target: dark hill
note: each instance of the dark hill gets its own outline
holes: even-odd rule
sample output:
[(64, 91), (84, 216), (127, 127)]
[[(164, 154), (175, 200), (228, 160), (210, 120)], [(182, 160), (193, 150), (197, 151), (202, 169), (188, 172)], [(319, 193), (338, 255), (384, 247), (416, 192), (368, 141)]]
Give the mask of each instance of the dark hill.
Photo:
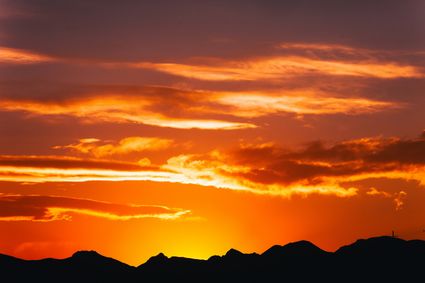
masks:
[(179, 257), (168, 257), (161, 253), (151, 258), (145, 263), (137, 267), (127, 265), (111, 258), (105, 257), (93, 251), (83, 251), (77, 252), (69, 258), (62, 259), (24, 260), (0, 254), (0, 273), (5, 282), (310, 282), (314, 281), (327, 282), (339, 282), (354, 281), (368, 282), (379, 281), (422, 282), (425, 258), (425, 241), (417, 240), (408, 241), (391, 237), (378, 237), (363, 240), (359, 240), (352, 244), (340, 248), (334, 253), (327, 252), (306, 241), (291, 243), (284, 246), (273, 246), (262, 254), (245, 254), (234, 249), (229, 250), (224, 256), (213, 256), (206, 260), (201, 260)]

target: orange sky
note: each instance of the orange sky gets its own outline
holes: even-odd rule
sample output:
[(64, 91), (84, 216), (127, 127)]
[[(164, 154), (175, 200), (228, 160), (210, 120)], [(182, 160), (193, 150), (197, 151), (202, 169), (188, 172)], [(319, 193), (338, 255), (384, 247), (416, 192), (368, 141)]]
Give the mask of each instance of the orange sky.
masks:
[(319, 8), (314, 3), (266, 3), (262, 1), (220, 1), (215, 5), (207, 1), (154, 2), (65, 1), (52, 5), (42, 1), (18, 1), (0, 0), (0, 252), (28, 259), (69, 256), (77, 250), (90, 249), (136, 266), (159, 252), (171, 255), (204, 258), (235, 248), (245, 252), (262, 252), (272, 245), (305, 239), (331, 251), (358, 238), (387, 234), (394, 230), (403, 238), (424, 238), (425, 162), (425, 68), (424, 16), (420, 14), (422, 1), (408, 0), (402, 8), (398, 1), (388, 1), (385, 11), (374, 1), (367, 5), (350, 0), (343, 6), (336, 1), (325, 0)]

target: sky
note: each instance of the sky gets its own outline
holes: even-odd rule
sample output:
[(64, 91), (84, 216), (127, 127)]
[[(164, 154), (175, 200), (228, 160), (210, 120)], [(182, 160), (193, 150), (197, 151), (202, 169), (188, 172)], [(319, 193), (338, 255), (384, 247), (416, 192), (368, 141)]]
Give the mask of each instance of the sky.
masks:
[(309, 240), (325, 250), (332, 251), (359, 238), (395, 234), (406, 239), (425, 239), (425, 36), (425, 2), (420, 0), (320, 1), (223, 0), (83, 1), (0, 0), (0, 252), (27, 259), (64, 258), (79, 250), (92, 250), (136, 266), (162, 251), (169, 256), (205, 258), (234, 248), (246, 252), (262, 252), (271, 246), (299, 240)]

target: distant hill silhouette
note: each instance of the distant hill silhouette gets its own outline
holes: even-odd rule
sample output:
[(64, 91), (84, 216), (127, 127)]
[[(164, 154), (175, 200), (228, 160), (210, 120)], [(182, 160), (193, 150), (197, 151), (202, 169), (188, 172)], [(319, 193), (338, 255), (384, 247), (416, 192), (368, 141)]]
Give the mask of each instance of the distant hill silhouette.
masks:
[(303, 241), (291, 243), (284, 246), (274, 246), (261, 254), (245, 254), (233, 249), (229, 250), (224, 256), (213, 256), (206, 260), (201, 260), (179, 257), (168, 257), (161, 253), (151, 258), (145, 263), (137, 267), (130, 266), (111, 258), (105, 257), (93, 251), (80, 251), (65, 259), (24, 260), (5, 255), (0, 255), (0, 277), (3, 282), (315, 282), (345, 282), (349, 281), (374, 282), (423, 282), (425, 270), (425, 241), (419, 240), (406, 241), (398, 238), (390, 237), (377, 237), (363, 240), (359, 240), (352, 244), (342, 247), (333, 253), (324, 251), (308, 241)]

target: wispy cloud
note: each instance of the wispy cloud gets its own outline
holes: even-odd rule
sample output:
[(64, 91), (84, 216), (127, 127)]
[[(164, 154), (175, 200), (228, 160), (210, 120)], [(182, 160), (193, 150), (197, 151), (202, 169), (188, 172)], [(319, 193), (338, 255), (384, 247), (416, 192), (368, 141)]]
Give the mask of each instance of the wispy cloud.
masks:
[(73, 214), (77, 214), (113, 220), (127, 220), (148, 218), (169, 219), (177, 219), (191, 212), (188, 210), (169, 208), (165, 206), (143, 205), (119, 204), (88, 199), (75, 198), (56, 196), (30, 195), (8, 195), (0, 194), (0, 204), (2, 208), (0, 212), (0, 221), (39, 221), (43, 222), (61, 220), (70, 220)]
[(351, 115), (355, 115), (399, 108), (404, 106), (400, 103), (373, 100), (365, 98), (336, 97), (328, 96), (324, 94), (309, 90), (291, 91), (283, 91), (279, 92), (277, 91), (269, 92), (253, 92), (225, 93), (218, 97), (216, 101), (231, 108), (233, 115), (243, 117), (255, 117), (277, 113), (292, 113), (304, 115), (312, 114), (315, 115), (337, 114), (341, 113)]
[(137, 61), (131, 62), (91, 60), (90, 58), (84, 59), (60, 58), (36, 53), (29, 50), (22, 50), (6, 47), (0, 47), (0, 63), (19, 64), (30, 64), (50, 62), (72, 65), (85, 65), (96, 66), (100, 68), (138, 68), (157, 71), (187, 78), (209, 81), (259, 81), (278, 80), (293, 76), (319, 74), (334, 76), (348, 76), (385, 79), (406, 78), (420, 78), (425, 76), (423, 69), (411, 64), (411, 60), (404, 62), (399, 59), (406, 57), (414, 57), (423, 58), (424, 52), (410, 52), (362, 49), (343, 45), (320, 43), (313, 44), (303, 43), (284, 43), (277, 46), (278, 54), (274, 55), (259, 55), (242, 59), (204, 58), (189, 59), (183, 62), (159, 62)]
[(52, 57), (45, 55), (38, 54), (30, 51), (23, 50), (4, 47), (0, 47), (0, 63), (7, 64), (33, 64), (51, 62), (55, 61), (56, 59)]
[(7, 167), (11, 167), (42, 168), (49, 169), (53, 168), (69, 170), (74, 169), (114, 170), (115, 171), (127, 171), (131, 172), (145, 170), (154, 171), (159, 169), (153, 166), (142, 166), (129, 162), (123, 162), (112, 160), (85, 159), (67, 156), (53, 156), (31, 155), (0, 155), (0, 166)]
[(54, 115), (58, 116), (65, 115), (77, 117), (88, 123), (108, 122), (121, 123), (127, 123), (131, 122), (160, 127), (167, 127), (181, 129), (190, 129), (229, 130), (251, 128), (255, 127), (255, 125), (248, 123), (208, 119), (182, 118), (169, 117), (159, 112), (153, 112), (149, 110), (151, 103), (149, 100), (144, 100), (143, 97), (110, 95), (108, 96), (100, 96), (61, 102), (25, 101), (19, 100), (5, 99), (0, 102), (0, 108), (4, 111), (22, 111), (27, 112), (33, 115), (46, 116), (50, 116)]
[(357, 63), (334, 61), (317, 60), (301, 57), (274, 57), (249, 59), (245, 61), (237, 61), (225, 62), (216, 65), (198, 64), (158, 63), (136, 63), (129, 66), (151, 69), (175, 75), (194, 79), (214, 81), (245, 81), (281, 79), (287, 76), (292, 76), (311, 73), (320, 73), (339, 76), (373, 77), (387, 79), (407, 77), (421, 77), (424, 75), (413, 66), (394, 64), (396, 63)]
[(13, 84), (7, 84), (0, 87), (1, 92), (0, 111), (21, 112), (28, 117), (41, 117), (48, 120), (63, 116), (69, 116), (77, 118), (84, 123), (138, 123), (153, 126), (183, 129), (224, 130), (253, 129), (259, 126), (251, 118), (282, 113), (289, 113), (299, 115), (328, 115), (333, 114), (356, 115), (403, 108), (407, 103), (371, 99), (366, 97), (336, 94), (331, 92), (313, 88), (295, 89), (285, 89), (246, 91), (217, 91), (193, 90), (155, 86), (136, 87), (132, 86), (54, 86), (48, 87), (36, 85), (31, 87), (30, 95), (27, 88)]
[(407, 194), (404, 190), (395, 193), (391, 193), (386, 191), (379, 190), (373, 187), (368, 191), (365, 193), (370, 196), (375, 196), (393, 199), (394, 204), (395, 208), (397, 211), (402, 209), (404, 205), (404, 199), (407, 195)]
[(312, 143), (301, 150), (285, 149), (270, 143), (262, 144), (243, 144), (235, 151), (223, 151), (217, 150), (204, 154), (184, 154), (172, 157), (164, 164), (156, 166), (133, 163), (119, 163), (112, 161), (96, 161), (84, 159), (35, 156), (0, 157), (0, 180), (16, 182), (73, 182), (96, 181), (124, 181), (128, 180), (139, 181), (170, 182), (184, 184), (192, 184), (262, 194), (288, 197), (295, 194), (326, 194), (344, 197), (356, 195), (359, 188), (345, 184), (375, 178), (414, 180), (424, 186), (425, 174), (425, 140), (420, 137), (416, 139), (407, 140), (395, 138), (368, 138), (344, 141), (328, 146), (321, 143)]
[(177, 174), (149, 164), (143, 163), (120, 162), (108, 160), (96, 160), (71, 157), (49, 156), (0, 156), (0, 180), (5, 181), (29, 183), (38, 182), (70, 182), (101, 181), (117, 181), (136, 180), (143, 181), (170, 182), (177, 181), (182, 177)]
[(99, 139), (91, 138), (80, 139), (78, 143), (61, 146), (54, 146), (53, 149), (70, 149), (81, 153), (88, 154), (92, 155), (96, 157), (101, 157), (115, 155), (120, 155), (132, 153), (136, 152), (153, 151), (161, 150), (169, 148), (172, 145), (173, 141), (169, 139), (165, 139), (154, 137), (127, 137), (122, 139), (116, 143), (111, 143), (103, 142)]

